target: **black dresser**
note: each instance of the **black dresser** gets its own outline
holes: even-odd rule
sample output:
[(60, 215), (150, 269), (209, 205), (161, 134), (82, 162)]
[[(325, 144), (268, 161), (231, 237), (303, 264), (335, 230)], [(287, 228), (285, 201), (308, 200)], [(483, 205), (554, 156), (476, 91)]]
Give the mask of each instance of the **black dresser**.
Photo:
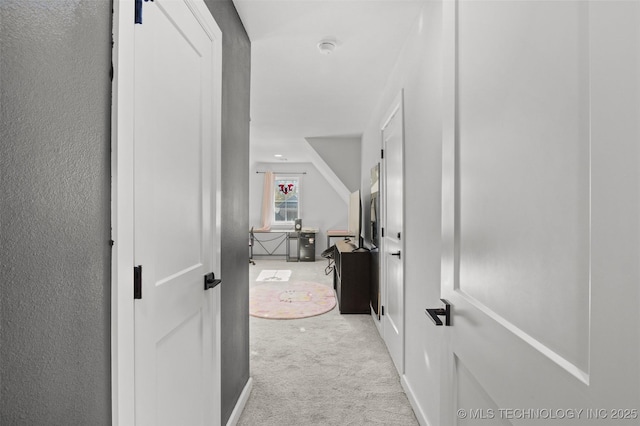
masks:
[(346, 241), (336, 241), (334, 259), (335, 263), (334, 272), (334, 288), (337, 294), (339, 310), (342, 314), (348, 313), (355, 314), (366, 314), (370, 313), (370, 292), (371, 270), (371, 253), (366, 250), (356, 250), (356, 246)]

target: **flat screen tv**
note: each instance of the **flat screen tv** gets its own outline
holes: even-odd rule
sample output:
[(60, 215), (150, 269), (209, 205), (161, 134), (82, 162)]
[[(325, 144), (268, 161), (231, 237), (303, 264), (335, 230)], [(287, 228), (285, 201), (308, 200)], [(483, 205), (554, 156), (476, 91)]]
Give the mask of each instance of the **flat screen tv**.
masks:
[(370, 241), (373, 247), (379, 247), (379, 223), (380, 197), (380, 186), (379, 175), (380, 165), (378, 162), (371, 170), (371, 182), (370, 205)]
[(349, 204), (348, 219), (348, 228), (349, 234), (354, 235), (351, 241), (357, 248), (361, 247), (360, 241), (361, 225), (361, 219), (362, 215), (361, 208), (360, 191), (356, 190), (350, 194)]

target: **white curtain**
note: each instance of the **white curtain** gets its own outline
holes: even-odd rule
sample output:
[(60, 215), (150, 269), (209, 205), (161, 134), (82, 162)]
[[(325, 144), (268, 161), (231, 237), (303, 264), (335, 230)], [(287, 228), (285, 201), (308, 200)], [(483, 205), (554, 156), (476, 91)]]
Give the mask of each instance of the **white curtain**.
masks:
[(270, 230), (274, 214), (274, 204), (273, 200), (274, 188), (274, 173), (268, 170), (264, 175), (263, 195), (262, 204), (261, 227), (255, 230), (262, 231), (266, 231)]

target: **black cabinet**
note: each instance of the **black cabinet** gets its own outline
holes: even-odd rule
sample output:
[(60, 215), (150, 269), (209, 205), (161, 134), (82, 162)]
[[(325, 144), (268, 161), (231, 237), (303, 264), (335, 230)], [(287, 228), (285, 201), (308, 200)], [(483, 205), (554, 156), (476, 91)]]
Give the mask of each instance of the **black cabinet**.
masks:
[(341, 314), (350, 313), (359, 313), (366, 314), (370, 313), (370, 292), (371, 270), (371, 256), (369, 251), (360, 249), (358, 251), (354, 245), (345, 241), (336, 241), (334, 259), (335, 263), (334, 270), (334, 288), (337, 294), (339, 310)]
[(299, 253), (299, 261), (304, 261), (311, 262), (315, 261), (315, 233), (305, 232), (300, 232), (298, 241)]

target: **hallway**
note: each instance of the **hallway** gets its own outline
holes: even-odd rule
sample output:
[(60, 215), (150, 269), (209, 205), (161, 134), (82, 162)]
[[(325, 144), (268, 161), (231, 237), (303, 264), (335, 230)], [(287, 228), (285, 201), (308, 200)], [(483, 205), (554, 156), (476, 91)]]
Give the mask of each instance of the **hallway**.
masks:
[[(360, 425), (551, 424), (547, 419), (479, 419), (483, 414), (576, 409), (609, 415), (609, 421), (584, 421), (592, 425), (637, 424), (640, 417), (640, 15), (640, 0), (585, 1), (385, 0), (380, 1), (162, 0), (152, 1), (2, 0), (0, 8), (0, 180), (0, 425), (197, 426), (250, 425)], [(249, 289), (261, 269), (292, 268), (295, 277), (331, 284), (322, 271), (326, 263), (299, 264), (257, 259), (256, 267), (247, 263), (247, 230), (259, 225), (254, 183), (268, 170), (303, 177), (299, 211), (305, 226), (345, 230), (343, 219), (329, 220), (323, 211), (346, 212), (349, 192), (361, 190), (363, 245), (371, 244), (371, 171), (379, 164), (385, 172), (381, 132), (398, 100), (402, 100), (404, 177), (402, 249), (384, 254), (404, 261), (402, 299), (383, 289), (382, 306), (402, 300), (404, 374), (399, 378), (370, 316), (329, 313), (309, 319), (278, 321), (249, 318)], [(217, 308), (184, 318), (193, 352), (174, 338), (159, 370), (166, 382), (145, 376), (152, 359), (138, 349), (172, 325), (152, 322), (150, 312), (170, 315), (146, 288), (170, 289), (150, 273), (166, 265), (136, 245), (136, 205), (174, 216), (190, 233), (170, 231), (154, 220), (155, 235), (166, 238), (149, 249), (175, 251), (185, 235), (197, 242), (178, 252), (187, 269), (213, 243), (220, 260), (191, 280), (193, 291), (188, 299)], [(169, 3), (194, 25), (212, 15), (222, 35), (215, 50), (215, 85), (220, 94), (215, 104), (216, 158), (203, 165), (201, 155), (184, 155), (180, 147), (204, 141), (198, 122), (187, 132), (166, 92), (202, 113), (201, 92), (187, 89), (177, 66), (203, 64), (195, 50), (189, 61), (165, 44), (165, 36), (186, 50), (197, 45), (179, 42), (184, 32), (159, 30), (177, 21), (163, 18)], [(134, 188), (137, 181), (151, 183), (148, 195), (186, 183), (180, 196), (199, 195), (203, 186), (187, 178), (197, 172), (215, 173), (220, 184), (208, 202), (148, 201)], [(141, 136), (134, 126), (159, 132), (158, 122), (171, 129), (171, 150), (164, 168), (154, 161), (158, 150), (136, 151), (139, 146), (155, 147), (155, 138)], [(218, 378), (180, 372), (204, 365), (175, 359), (216, 351), (205, 364)], [(451, 327), (435, 327), (424, 310), (444, 308), (443, 298), (451, 305)], [(204, 219), (214, 219), (219, 238), (191, 235)], [(138, 94), (164, 114), (134, 114)], [(209, 315), (216, 317), (216, 335), (200, 333)], [(144, 74), (137, 65), (147, 57), (162, 61)], [(151, 80), (170, 72), (173, 83), (150, 88)], [(166, 395), (185, 389), (182, 405)], [(582, 422), (568, 417), (552, 422), (564, 426)], [(152, 42), (153, 49), (136, 48), (139, 38)], [(186, 414), (175, 422), (161, 410)], [(360, 22), (373, 30), (373, 37), (357, 28)], [(223, 283), (211, 289), (210, 273)], [(189, 421), (201, 408), (203, 422)], [(152, 325), (148, 334), (138, 331), (143, 323)], [(211, 40), (211, 27), (197, 39)]]
[[(332, 311), (315, 317), (293, 320), (268, 320), (251, 317), (250, 325), (252, 391), (238, 425), (284, 426), (289, 425), (414, 425), (418, 424), (400, 383), (398, 375), (370, 315), (341, 315), (336, 306)], [(261, 257), (256, 259), (256, 265), (250, 267), (250, 286), (260, 285), (255, 280), (262, 269), (292, 269), (291, 280), (311, 281), (332, 286), (332, 275), (324, 275), (325, 261), (295, 263), (278, 260), (265, 260)]]

